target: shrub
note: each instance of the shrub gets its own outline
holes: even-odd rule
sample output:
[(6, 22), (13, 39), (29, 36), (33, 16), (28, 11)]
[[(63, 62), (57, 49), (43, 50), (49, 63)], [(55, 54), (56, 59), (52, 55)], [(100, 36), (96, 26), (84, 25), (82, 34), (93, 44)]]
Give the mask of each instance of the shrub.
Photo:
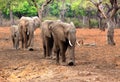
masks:
[(90, 19), (90, 28), (94, 28), (98, 27), (98, 21), (95, 19)]

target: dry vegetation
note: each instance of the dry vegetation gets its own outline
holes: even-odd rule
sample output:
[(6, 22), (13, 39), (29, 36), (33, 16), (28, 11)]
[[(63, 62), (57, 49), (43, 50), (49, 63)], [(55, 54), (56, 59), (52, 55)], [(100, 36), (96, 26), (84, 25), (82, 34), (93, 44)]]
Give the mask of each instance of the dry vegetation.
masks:
[(40, 33), (40, 29), (37, 29), (35, 32), (35, 41), (34, 46), (35, 50), (34, 51), (30, 51), (16, 50), (12, 49), (12, 43), (11, 41), (9, 27), (1, 27), (0, 30), (0, 82), (120, 82), (120, 35), (120, 29), (115, 29), (115, 38), (116, 46), (111, 46), (106, 44), (106, 32), (101, 31), (97, 29), (77, 29), (77, 40), (79, 41), (82, 39), (84, 42), (84, 44), (89, 43), (93, 43), (96, 45), (92, 46), (87, 45), (79, 46), (76, 45), (75, 55), (76, 59), (76, 66), (63, 66), (57, 65), (55, 64), (55, 60), (48, 59), (44, 59), (43, 56), (43, 51), (42, 46)]

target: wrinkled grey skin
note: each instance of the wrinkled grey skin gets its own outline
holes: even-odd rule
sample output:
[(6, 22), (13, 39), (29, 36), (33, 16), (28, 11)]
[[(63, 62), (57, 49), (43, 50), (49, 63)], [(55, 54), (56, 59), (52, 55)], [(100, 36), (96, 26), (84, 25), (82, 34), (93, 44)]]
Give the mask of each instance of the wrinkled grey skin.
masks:
[(25, 16), (21, 17), (20, 22), (19, 20), (19, 25), (20, 35), (22, 39), (22, 48), (27, 49), (31, 51), (33, 50), (34, 38), (34, 32), (40, 25), (40, 21), (38, 17), (37, 16), (33, 17), (23, 17)]
[(47, 58), (51, 56), (52, 54), (53, 42), (54, 42), (53, 39), (51, 32), (49, 30), (50, 23), (51, 24), (55, 21), (51, 20), (44, 20), (46, 21), (42, 22), (41, 27), (41, 32), (43, 44), (44, 53), (44, 57)]
[(11, 36), (13, 44), (13, 48), (15, 49), (19, 49), (19, 46), (20, 36), (19, 32), (18, 27), (17, 25), (12, 25), (10, 28), (11, 32)]
[(33, 50), (33, 46), (34, 34), (34, 29), (35, 31), (34, 27), (35, 27), (33, 19), (29, 17), (21, 17), (21, 18), (19, 22), (19, 26), (20, 36), (23, 50), (24, 49), (29, 49), (31, 52)]
[(68, 63), (68, 65), (75, 65), (75, 50), (76, 36), (76, 29), (73, 23), (71, 21), (70, 25), (69, 23), (57, 22), (59, 23), (55, 23), (51, 24), (49, 28), (52, 33), (52, 34), (54, 41), (54, 48), (53, 49), (56, 56), (56, 60), (57, 64), (59, 64), (59, 60), (60, 60), (59, 56), (63, 57), (62, 58), (62, 65), (67, 65), (66, 62), (66, 58), (65, 54), (68, 48), (68, 53), (70, 57), (70, 59)]
[(34, 30), (36, 30), (39, 26), (40, 28), (40, 19), (36, 16), (34, 17), (32, 17), (32, 18), (34, 22)]
[(54, 42), (52, 34), (49, 29), (49, 26), (53, 23), (62, 22), (59, 20), (44, 20), (46, 21), (42, 22), (41, 27), (41, 32), (43, 45), (44, 55), (45, 58), (51, 58), (52, 56), (52, 50)]

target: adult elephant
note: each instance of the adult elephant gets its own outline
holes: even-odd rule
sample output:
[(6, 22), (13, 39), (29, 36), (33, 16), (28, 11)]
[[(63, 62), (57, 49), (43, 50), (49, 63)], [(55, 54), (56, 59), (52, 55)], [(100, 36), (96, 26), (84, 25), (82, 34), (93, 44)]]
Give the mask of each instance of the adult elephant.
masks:
[(33, 17), (23, 17), (25, 16), (21, 17), (19, 24), (20, 35), (22, 40), (22, 48), (27, 49), (28, 47), (28, 50), (33, 51), (34, 37), (34, 32), (37, 28), (38, 27), (40, 26), (40, 20), (37, 16)]
[(34, 31), (34, 22), (32, 18), (28, 17), (21, 17), (21, 19), (19, 21), (19, 26), (20, 36), (22, 43), (22, 47), (23, 49), (27, 49), (27, 48), (32, 51), (33, 49), (33, 45)]
[(42, 22), (41, 27), (41, 32), (43, 45), (44, 55), (45, 58), (49, 58), (52, 54), (53, 42), (54, 42), (53, 39), (52, 35), (49, 29), (49, 26), (55, 21), (51, 20), (44, 20), (46, 21)]
[(61, 22), (60, 20), (44, 20), (46, 21), (42, 22), (41, 27), (41, 32), (43, 45), (44, 55), (45, 58), (54, 58), (54, 56), (52, 54), (52, 50), (54, 42), (52, 34), (50, 30), (49, 31), (49, 26), (54, 23)]
[(65, 54), (68, 48), (68, 53), (70, 57), (70, 61), (69, 59), (68, 65), (75, 65), (75, 50), (76, 36), (76, 29), (73, 23), (71, 21), (70, 25), (69, 23), (57, 22), (59, 23), (54, 23), (49, 26), (49, 28), (52, 33), (52, 34), (54, 41), (54, 52), (56, 55), (56, 61), (58, 65), (59, 63), (59, 58), (60, 60), (59, 56), (61, 55), (62, 59), (62, 65), (66, 65), (66, 58)]
[(20, 35), (18, 27), (18, 25), (12, 25), (10, 28), (11, 32), (11, 36), (13, 45), (13, 48), (18, 49), (19, 49), (19, 47)]

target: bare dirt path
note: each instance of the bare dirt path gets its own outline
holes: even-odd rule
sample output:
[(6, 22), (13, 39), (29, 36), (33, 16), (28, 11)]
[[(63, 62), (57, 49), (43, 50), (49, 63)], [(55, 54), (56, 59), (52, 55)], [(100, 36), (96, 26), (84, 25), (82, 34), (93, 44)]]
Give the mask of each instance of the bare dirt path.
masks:
[(43, 57), (43, 52), (41, 39), (40, 34), (40, 29), (37, 29), (35, 32), (35, 39), (34, 48), (35, 50), (31, 52), (31, 51), (16, 50), (12, 49), (12, 43), (11, 41), (9, 27), (0, 27), (0, 82), (120, 82), (120, 29), (116, 29), (115, 32), (115, 38), (116, 46), (110, 46), (106, 44), (106, 32), (103, 32), (97, 29), (77, 29), (77, 40), (79, 41), (82, 39), (84, 41), (84, 45), (86, 43), (95, 43), (95, 46), (76, 46), (75, 54), (76, 60), (76, 66), (63, 66), (57, 65), (55, 64), (55, 60), (45, 59)]

